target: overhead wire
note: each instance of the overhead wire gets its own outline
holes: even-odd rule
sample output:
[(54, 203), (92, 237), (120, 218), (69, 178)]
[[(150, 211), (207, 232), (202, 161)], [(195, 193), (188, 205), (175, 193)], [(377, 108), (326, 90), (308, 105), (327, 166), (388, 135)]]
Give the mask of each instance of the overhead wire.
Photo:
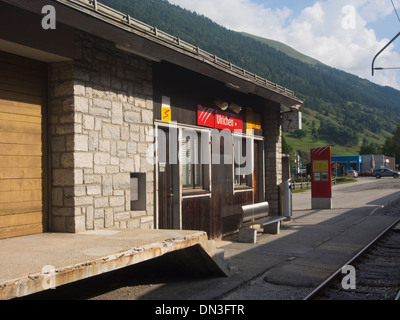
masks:
[[(372, 76), (374, 76), (374, 71), (377, 70), (400, 69), (400, 67), (393, 67), (389, 68), (379, 67), (374, 67), (375, 61), (378, 56), (391, 44), (400, 36), (400, 31), (387, 45), (376, 54), (372, 62)], [(400, 23), (400, 17), (398, 13), (397, 9), (393, 1), (394, 0), (391, 0), (391, 2), (397, 17)]]
[(392, 4), (396, 14), (399, 21), (400, 23), (400, 18), (395, 5), (393, 1), (394, 0), (391, 0)]

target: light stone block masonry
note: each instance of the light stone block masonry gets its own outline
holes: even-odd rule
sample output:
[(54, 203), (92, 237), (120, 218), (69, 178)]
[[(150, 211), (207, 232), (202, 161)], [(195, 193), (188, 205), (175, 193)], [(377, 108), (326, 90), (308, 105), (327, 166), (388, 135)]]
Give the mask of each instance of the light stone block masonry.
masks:
[[(152, 147), (153, 138), (149, 135), (153, 127), (153, 102), (152, 63), (142, 58), (117, 50), (111, 43), (94, 37), (85, 33), (76, 31), (74, 61), (52, 64), (50, 68), (50, 99), (49, 104), (51, 176), (50, 189), (50, 218), (51, 232), (77, 232), (111, 227), (124, 228), (154, 228), (154, 166), (147, 163), (146, 154), (147, 150)], [(140, 211), (131, 211), (130, 196), (130, 173), (146, 173), (146, 188), (138, 192), (146, 192), (146, 208)]]

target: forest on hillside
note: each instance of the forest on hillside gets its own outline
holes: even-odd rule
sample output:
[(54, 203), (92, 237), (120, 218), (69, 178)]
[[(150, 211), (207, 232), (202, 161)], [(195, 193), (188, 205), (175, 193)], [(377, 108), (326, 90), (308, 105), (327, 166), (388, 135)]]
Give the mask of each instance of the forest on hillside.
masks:
[(313, 110), (326, 117), (319, 120), (318, 133), (319, 138), (324, 137), (337, 144), (358, 146), (362, 141), (369, 143), (362, 135), (366, 132), (379, 135), (383, 132), (393, 132), (400, 121), (400, 91), (391, 88), (377, 85), (353, 75), (327, 66), (321, 63), (309, 64), (288, 56), (258, 40), (227, 29), (200, 15), (170, 4), (167, 0), (101, 0), (101, 2), (146, 23), (182, 39), (235, 64), (290, 89), (295, 91), (296, 95), (304, 101), (304, 109)]

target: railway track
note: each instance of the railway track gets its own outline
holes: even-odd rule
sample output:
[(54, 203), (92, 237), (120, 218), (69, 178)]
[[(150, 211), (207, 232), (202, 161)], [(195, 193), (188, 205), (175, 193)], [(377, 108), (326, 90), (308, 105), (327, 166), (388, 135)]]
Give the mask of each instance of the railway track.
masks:
[(377, 237), (354, 257), (305, 298), (304, 300), (400, 300), (400, 219), (399, 219)]

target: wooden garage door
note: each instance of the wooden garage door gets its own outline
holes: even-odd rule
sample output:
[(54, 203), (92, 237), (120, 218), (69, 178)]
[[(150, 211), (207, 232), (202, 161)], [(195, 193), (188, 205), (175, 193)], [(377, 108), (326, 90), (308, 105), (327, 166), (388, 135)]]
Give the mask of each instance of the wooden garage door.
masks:
[(45, 65), (39, 62), (5, 53), (0, 52), (0, 239), (30, 234), (40, 233), (44, 231), (43, 184), (44, 177), (43, 162), (43, 130), (42, 119), (45, 84)]

